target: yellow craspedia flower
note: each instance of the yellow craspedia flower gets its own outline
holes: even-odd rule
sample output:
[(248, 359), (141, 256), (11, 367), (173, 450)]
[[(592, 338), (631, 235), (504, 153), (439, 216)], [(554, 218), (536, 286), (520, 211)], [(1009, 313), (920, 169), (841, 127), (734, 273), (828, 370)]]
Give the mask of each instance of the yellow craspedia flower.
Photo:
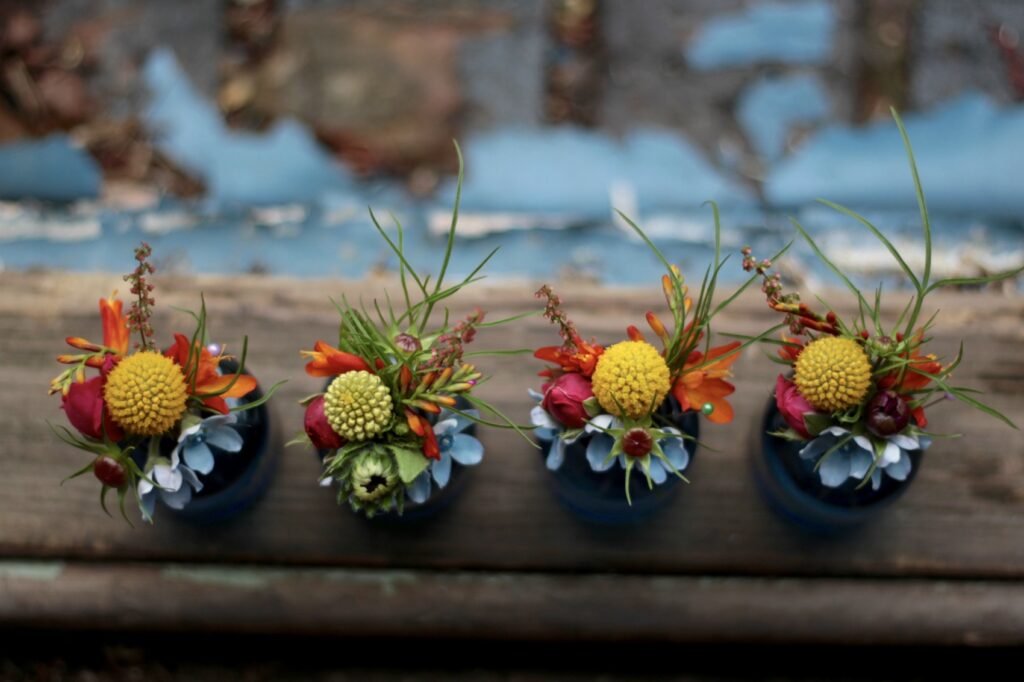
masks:
[(127, 433), (138, 435), (153, 436), (165, 433), (180, 419), (185, 410), (187, 397), (185, 378), (180, 366), (171, 359), (155, 351), (143, 351), (128, 356), (121, 360), (108, 375), (104, 388), (104, 400), (110, 415)]
[(600, 404), (609, 413), (621, 417), (620, 408), (630, 418), (639, 419), (661, 404), (670, 389), (669, 369), (662, 357), (654, 347), (644, 341), (625, 341), (611, 346), (600, 356), (592, 378), (592, 389)]
[(324, 410), (330, 425), (335, 432), (350, 441), (361, 441), (366, 440), (383, 431), (391, 423), (393, 412), (393, 404), (390, 392), (378, 376), (366, 371), (354, 371), (339, 375), (330, 384), (325, 397)]
[(870, 386), (871, 368), (867, 355), (859, 343), (849, 338), (828, 336), (820, 338), (810, 343), (801, 351), (795, 364), (795, 382), (801, 395), (815, 408), (828, 412), (836, 412), (858, 405), (865, 397)]

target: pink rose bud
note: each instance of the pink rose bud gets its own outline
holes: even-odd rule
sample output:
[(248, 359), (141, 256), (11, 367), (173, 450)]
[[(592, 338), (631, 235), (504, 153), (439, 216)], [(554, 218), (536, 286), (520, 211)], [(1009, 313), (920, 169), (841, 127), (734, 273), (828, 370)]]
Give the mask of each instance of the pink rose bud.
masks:
[(119, 427), (104, 415), (105, 405), (103, 398), (103, 387), (106, 380), (102, 377), (95, 377), (84, 382), (73, 382), (66, 393), (62, 397), (62, 406), (71, 425), (84, 435), (97, 440), (103, 440), (104, 425), (106, 421), (106, 432), (111, 441), (118, 441), (124, 437)]
[(320, 450), (331, 450), (336, 449), (344, 445), (346, 441), (332, 429), (324, 411), (324, 396), (319, 396), (307, 405), (304, 420), (304, 428), (314, 447)]
[(816, 411), (800, 393), (796, 385), (780, 374), (778, 377), (775, 391), (776, 403), (779, 411), (789, 426), (804, 438), (809, 439), (813, 437), (808, 431), (804, 419), (804, 415)]
[(893, 391), (885, 390), (878, 393), (867, 405), (865, 422), (868, 430), (880, 437), (887, 437), (901, 432), (909, 423), (911, 415), (910, 407), (905, 399)]
[(589, 417), (582, 403), (593, 396), (591, 382), (580, 374), (576, 373), (568, 373), (560, 376), (548, 385), (542, 403), (542, 408), (556, 420), (568, 428), (580, 428), (584, 426)]

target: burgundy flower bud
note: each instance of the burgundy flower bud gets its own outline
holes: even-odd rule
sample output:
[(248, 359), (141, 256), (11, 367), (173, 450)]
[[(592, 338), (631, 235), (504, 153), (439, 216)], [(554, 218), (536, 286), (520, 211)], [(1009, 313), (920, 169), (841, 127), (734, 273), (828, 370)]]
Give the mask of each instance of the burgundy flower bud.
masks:
[(795, 430), (800, 436), (809, 440), (813, 437), (807, 429), (804, 418), (804, 414), (816, 412), (815, 408), (800, 394), (796, 385), (780, 374), (777, 379), (775, 394), (777, 408), (789, 426)]
[(82, 382), (72, 382), (66, 394), (62, 395), (62, 406), (71, 425), (84, 435), (97, 440), (103, 440), (105, 430), (110, 440), (117, 441), (123, 438), (123, 432), (105, 415), (105, 404), (103, 398), (103, 387), (106, 379), (101, 376)]
[(886, 390), (878, 392), (867, 405), (865, 424), (872, 433), (880, 437), (887, 437), (899, 433), (908, 425), (911, 415), (911, 410), (906, 400), (894, 391)]
[(114, 488), (121, 488), (125, 483), (127, 479), (127, 473), (124, 466), (119, 462), (113, 458), (108, 456), (100, 456), (93, 462), (93, 470), (94, 474), (99, 481), (105, 485)]
[(635, 457), (642, 457), (648, 454), (651, 450), (653, 446), (653, 439), (646, 429), (637, 427), (627, 431), (623, 437), (623, 450), (628, 456)]
[(568, 373), (560, 376), (549, 384), (546, 390), (542, 404), (543, 409), (555, 419), (568, 428), (582, 428), (585, 424), (589, 417), (583, 405), (585, 401), (594, 395), (590, 380), (577, 373)]
[(418, 338), (406, 333), (400, 333), (393, 339), (397, 347), (406, 353), (412, 353), (422, 349), (422, 345)]
[(331, 428), (324, 410), (324, 396), (321, 395), (308, 404), (304, 418), (304, 428), (314, 447), (320, 450), (331, 450), (339, 448), (345, 444), (346, 440)]

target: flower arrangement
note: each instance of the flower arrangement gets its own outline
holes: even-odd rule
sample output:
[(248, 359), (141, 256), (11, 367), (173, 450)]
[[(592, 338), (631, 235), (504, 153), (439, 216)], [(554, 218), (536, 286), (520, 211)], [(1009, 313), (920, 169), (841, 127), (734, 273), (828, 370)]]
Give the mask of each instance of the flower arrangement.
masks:
[[(305, 368), (307, 375), (329, 379), (326, 390), (305, 398), (304, 434), (293, 442), (308, 442), (324, 454), (321, 484), (338, 484), (337, 501), (369, 516), (394, 511), (401, 515), (407, 499), (418, 504), (426, 502), (433, 492), (448, 486), (455, 465), (472, 466), (482, 462), (484, 447), (473, 434), (476, 424), (517, 427), (473, 392), (486, 378), (467, 358), (504, 353), (500, 351), (470, 353), (465, 350), (480, 329), (496, 326), (520, 317), (485, 323), (485, 312), (479, 308), (452, 326), (447, 308), (439, 325), (430, 318), (437, 307), (468, 285), (483, 278), (478, 274), (498, 250), (494, 249), (470, 273), (453, 286), (444, 284), (454, 246), (463, 173), (461, 152), (457, 148), (460, 168), (453, 214), (444, 257), (437, 278), (422, 277), (406, 258), (402, 227), (396, 218), (397, 242), (388, 236), (371, 209), (373, 224), (398, 259), (404, 308), (396, 310), (389, 295), (373, 302), (373, 314), (365, 307), (335, 302), (341, 318), (337, 347), (320, 340), (301, 354), (310, 359)], [(498, 423), (481, 418), (481, 409), (501, 419)]]
[(726, 424), (733, 420), (733, 409), (727, 399), (736, 389), (729, 381), (732, 365), (750, 340), (711, 347), (711, 321), (753, 281), (752, 277), (727, 299), (715, 305), (713, 300), (719, 273), (725, 261), (720, 256), (720, 227), (717, 207), (713, 207), (715, 229), (715, 261), (707, 270), (694, 300), (678, 266), (670, 264), (640, 228), (620, 212), (621, 216), (655, 253), (667, 270), (661, 279), (664, 296), (672, 318), (668, 326), (652, 311), (646, 313), (646, 322), (662, 347), (657, 349), (635, 325), (627, 328), (627, 338), (606, 348), (592, 340), (585, 340), (563, 310), (561, 300), (547, 284), (535, 293), (546, 302), (544, 316), (559, 328), (562, 345), (538, 348), (533, 356), (552, 365), (538, 374), (546, 379), (541, 392), (530, 391), (537, 404), (530, 416), (538, 439), (549, 443), (545, 465), (554, 472), (562, 467), (569, 446), (586, 437), (586, 459), (593, 472), (607, 472), (616, 462), (625, 472), (627, 503), (632, 504), (629, 482), (635, 467), (643, 473), (649, 490), (673, 477), (683, 480), (691, 456), (683, 442), (694, 437), (677, 427), (672, 415), (699, 413), (715, 424)]
[(954, 360), (945, 363), (926, 349), (935, 316), (922, 322), (923, 305), (929, 293), (947, 286), (984, 284), (1020, 274), (1021, 269), (986, 277), (932, 280), (932, 243), (928, 212), (910, 142), (899, 116), (892, 112), (905, 146), (920, 208), (925, 250), (923, 272), (916, 274), (890, 240), (869, 220), (846, 207), (824, 200), (820, 202), (858, 221), (882, 243), (898, 263), (915, 292), (893, 325), (886, 324), (881, 315), (881, 286), (868, 298), (822, 251), (799, 222), (792, 220), (794, 227), (820, 260), (839, 278), (857, 299), (859, 314), (852, 320), (843, 320), (822, 301), (827, 310), (823, 315), (801, 300), (797, 292), (784, 293), (779, 274), (771, 274), (772, 259), (758, 261), (747, 246), (743, 251), (743, 268), (760, 276), (769, 307), (783, 314), (790, 333), (779, 340), (778, 361), (791, 369), (791, 377), (779, 374), (774, 392), (776, 406), (786, 426), (770, 435), (802, 444), (799, 456), (813, 463), (823, 486), (836, 489), (851, 478), (859, 481), (856, 490), (870, 483), (878, 491), (885, 477), (904, 482), (912, 471), (912, 455), (926, 450), (937, 435), (928, 430), (927, 408), (951, 398), (1014, 426), (1005, 416), (975, 398), (976, 391), (951, 384), (952, 374), (963, 358), (963, 345)]
[[(155, 301), (149, 276), (156, 272), (149, 260), (153, 250), (144, 242), (135, 252), (137, 268), (125, 278), (135, 299), (126, 315), (116, 294), (99, 301), (104, 343), (97, 344), (76, 336), (65, 341), (82, 353), (59, 355), (58, 362), (71, 366), (51, 381), (50, 394), (60, 393), (64, 412), (76, 433), (64, 426), (52, 427), (61, 440), (92, 455), (92, 460), (69, 479), (92, 472), (101, 484), (100, 504), (106, 512), (106, 498), (111, 490), (116, 491), (121, 512), (125, 519), (125, 499), (132, 493), (145, 520), (151, 523), (157, 496), (171, 508), (182, 509), (203, 486), (202, 478), (213, 470), (217, 460), (211, 447), (226, 453), (239, 452), (244, 442), (233, 426), (239, 411), (256, 408), (270, 398), (277, 385), (260, 398), (240, 404), (238, 400), (258, 387), (255, 379), (244, 372), (247, 338), (243, 343), (237, 372), (222, 372), (220, 363), (234, 361), (221, 348), (207, 345), (205, 303), (195, 317), (196, 328), (190, 338), (176, 332), (173, 344), (165, 351), (158, 350), (150, 320)], [(130, 339), (132, 331), (139, 335), (133, 349)], [(99, 375), (86, 379), (88, 369), (97, 370)]]

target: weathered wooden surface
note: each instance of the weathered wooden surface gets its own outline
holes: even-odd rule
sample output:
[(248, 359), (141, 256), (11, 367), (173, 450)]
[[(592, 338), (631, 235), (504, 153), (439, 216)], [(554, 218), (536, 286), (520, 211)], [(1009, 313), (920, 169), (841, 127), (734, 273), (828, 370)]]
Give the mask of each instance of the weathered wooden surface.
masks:
[(304, 568), (287, 569), (230, 565), (45, 563), (0, 563), (0, 588), (9, 596), (0, 603), (0, 620), (21, 626), (103, 626), (109, 629), (178, 629), (190, 632), (295, 633), (377, 637), (402, 636), (509, 639), (711, 642), (800, 642), (824, 644), (1019, 644), (1024, 630), (1024, 584), (925, 580), (760, 578), (615, 575), (603, 573), (559, 574)]
[[(952, 403), (931, 409), (934, 424), (967, 437), (935, 443), (908, 495), (876, 523), (848, 536), (826, 540), (803, 536), (772, 515), (756, 493), (746, 457), (779, 366), (750, 351), (736, 363), (736, 421), (728, 427), (707, 426), (702, 435), (706, 445), (672, 507), (646, 525), (621, 529), (589, 526), (568, 515), (550, 495), (539, 453), (509, 432), (483, 430), (487, 455), (457, 506), (429, 522), (397, 526), (368, 522), (336, 507), (331, 492), (316, 487), (317, 460), (307, 449), (288, 448), (269, 495), (252, 512), (221, 526), (193, 527), (159, 516), (155, 527), (132, 527), (104, 516), (97, 503), (97, 488), (88, 478), (58, 485), (85, 457), (55, 440), (43, 420), (62, 421), (56, 398), (45, 395), (66, 335), (100, 337), (96, 299), (123, 284), (116, 276), (0, 273), (0, 558), (71, 563), (31, 598), (32, 580), (0, 577), (0, 621), (72, 624), (101, 616), (102, 607), (86, 595), (110, 588), (111, 566), (141, 559), (151, 563), (116, 569), (130, 594), (169, 569), (163, 563), (273, 565), (284, 577), (259, 592), (261, 607), (247, 607), (233, 590), (209, 591), (224, 600), (208, 613), (207, 627), (240, 628), (239, 612), (257, 629), (299, 628), (303, 619), (330, 632), (347, 632), (355, 623), (347, 615), (317, 616), (316, 600), (300, 595), (306, 577), (351, 597), (364, 585), (367, 599), (391, 583), (404, 595), (403, 574), (433, 585), (431, 598), (451, 603), (451, 628), (461, 618), (489, 637), (536, 635), (613, 637), (670, 621), (676, 639), (701, 639), (702, 622), (720, 637), (801, 641), (889, 641), (896, 629), (910, 642), (1024, 642), (1024, 440), (1019, 432)], [(205, 290), (213, 338), (238, 346), (243, 334), (250, 335), (250, 368), (265, 383), (288, 378), (273, 407), (285, 434), (300, 431), (302, 413), (295, 400), (319, 388), (318, 381), (305, 376), (297, 350), (336, 335), (336, 316), (327, 295), (371, 296), (380, 283), (165, 277), (159, 283), (157, 330), (162, 337), (189, 324), (171, 305), (195, 307)], [(957, 376), (960, 383), (985, 390), (991, 404), (1024, 425), (1024, 299), (965, 293), (936, 296), (932, 302), (942, 310), (934, 351), (952, 356), (962, 336), (969, 354)], [(561, 291), (581, 330), (602, 340), (621, 338), (627, 323), (642, 324), (643, 312), (661, 301), (657, 290), (615, 292), (569, 285)], [(481, 361), (495, 377), (480, 394), (526, 422), (536, 362), (526, 357)], [(482, 304), (494, 318), (536, 308), (532, 283), (480, 286), (457, 301), (454, 315)], [(480, 347), (532, 347), (555, 342), (555, 332), (539, 317), (479, 335)], [(775, 322), (754, 292), (721, 316), (717, 329), (750, 333)], [(162, 615), (162, 628), (201, 619), (176, 602)], [(425, 616), (402, 619), (405, 635), (445, 626)], [(608, 573), (627, 574), (621, 593)], [(400, 569), (400, 573), (359, 573), (370, 568)], [(330, 582), (340, 568), (344, 580)]]

